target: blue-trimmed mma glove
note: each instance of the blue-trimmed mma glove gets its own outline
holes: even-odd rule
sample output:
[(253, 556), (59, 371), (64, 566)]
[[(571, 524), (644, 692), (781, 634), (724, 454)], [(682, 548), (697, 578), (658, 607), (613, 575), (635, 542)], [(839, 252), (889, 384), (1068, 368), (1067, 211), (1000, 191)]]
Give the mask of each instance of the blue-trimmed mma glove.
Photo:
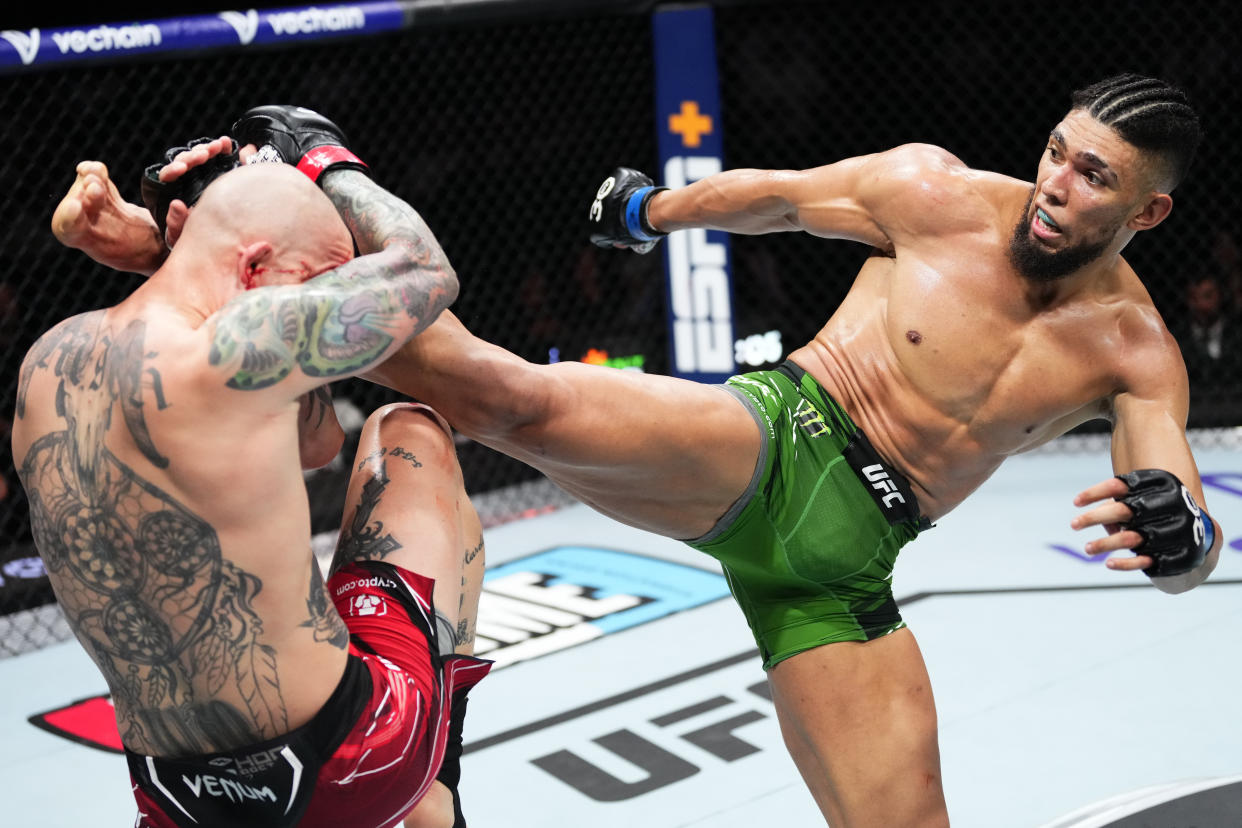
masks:
[(186, 145), (172, 147), (165, 151), (165, 160), (148, 166), (142, 175), (140, 188), (143, 202), (157, 223), (161, 239), (165, 238), (168, 207), (175, 200), (182, 200), (189, 208), (194, 205), (211, 182), (239, 165), (238, 148), (235, 141), (230, 152), (216, 155), (203, 164), (191, 168), (183, 175), (171, 182), (161, 182), (158, 177), (160, 170), (182, 152), (202, 144), (212, 142), (212, 138), (196, 138)]
[(1160, 469), (1142, 469), (1116, 476), (1130, 487), (1128, 493), (1117, 499), (1131, 509), (1133, 517), (1122, 525), (1142, 535), (1143, 541), (1133, 552), (1151, 557), (1155, 563), (1142, 571), (1150, 577), (1180, 576), (1201, 565), (1214, 542), (1215, 531), (1211, 518), (1198, 505), (1189, 491), (1175, 475)]
[(656, 187), (650, 177), (636, 170), (619, 166), (600, 185), (589, 211), (592, 230), (590, 237), (591, 242), (600, 247), (625, 247), (641, 254), (647, 253), (667, 234), (656, 230), (647, 219), (649, 200), (668, 187)]
[(330, 169), (354, 169), (370, 175), (369, 169), (347, 146), (347, 140), (342, 130), (329, 119), (310, 109), (289, 105), (264, 105), (247, 110), (233, 125), (232, 135), (241, 145), (254, 144), (260, 150), (248, 163), (279, 162), (291, 164), (318, 184), (323, 174)]

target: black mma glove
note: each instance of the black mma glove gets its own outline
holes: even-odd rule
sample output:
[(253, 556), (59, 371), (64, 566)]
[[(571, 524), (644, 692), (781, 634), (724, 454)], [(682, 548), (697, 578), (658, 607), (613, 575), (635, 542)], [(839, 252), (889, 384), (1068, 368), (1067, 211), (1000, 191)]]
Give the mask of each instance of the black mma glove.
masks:
[(242, 145), (255, 144), (260, 150), (248, 163), (271, 161), (287, 163), (295, 166), (313, 181), (318, 182), (323, 173), (330, 169), (354, 169), (369, 174), (368, 166), (346, 147), (347, 141), (341, 129), (327, 118), (307, 108), (289, 105), (266, 105), (250, 109), (233, 125), (232, 132), (234, 138)]
[(655, 194), (668, 188), (654, 186), (653, 179), (632, 168), (619, 167), (600, 185), (589, 211), (589, 218), (592, 223), (591, 242), (602, 247), (627, 247), (641, 254), (647, 253), (667, 234), (657, 230), (648, 222), (647, 213), (650, 200)]
[(194, 205), (208, 185), (221, 175), (239, 166), (238, 147), (234, 141), (231, 151), (214, 156), (205, 163), (191, 168), (183, 175), (171, 182), (160, 182), (159, 171), (182, 152), (213, 140), (209, 138), (199, 138), (191, 141), (186, 145), (169, 148), (165, 153), (165, 160), (148, 166), (141, 179), (141, 194), (145, 205), (157, 223), (162, 239), (166, 233), (166, 223), (168, 208), (172, 201), (180, 199), (190, 208)]
[(1144, 541), (1133, 551), (1153, 558), (1153, 565), (1143, 570), (1150, 578), (1181, 575), (1201, 565), (1213, 544), (1215, 530), (1211, 519), (1196, 503), (1190, 492), (1175, 475), (1159, 469), (1143, 469), (1116, 476), (1129, 486), (1129, 493), (1117, 499), (1131, 509), (1133, 517), (1122, 525), (1142, 535)]

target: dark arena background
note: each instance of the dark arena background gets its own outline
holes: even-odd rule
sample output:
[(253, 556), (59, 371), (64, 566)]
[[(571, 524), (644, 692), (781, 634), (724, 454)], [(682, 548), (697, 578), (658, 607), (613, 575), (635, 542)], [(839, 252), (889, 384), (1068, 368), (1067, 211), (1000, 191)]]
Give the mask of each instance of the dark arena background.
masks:
[[(110, 271), (55, 243), (48, 222), (80, 159), (104, 160), (126, 199), (138, 201), (138, 174), (170, 145), (223, 132), (248, 106), (283, 101), (317, 109), (341, 124), (380, 182), (419, 208), (461, 274), (462, 292), (454, 309), (477, 334), (535, 361), (586, 359), (670, 373), (669, 339), (662, 257), (598, 250), (587, 242), (586, 213), (598, 182), (618, 163), (659, 175), (652, 2), (447, 2), (402, 3), (398, 26), (367, 36), (334, 30), (329, 5), (289, 43), (209, 44), (190, 50), (121, 49), (122, 40), (52, 38), (57, 27), (101, 30), (169, 16), (146, 9), (129, 18), (123, 5), (82, 18), (30, 8), (0, 14), (0, 85), (4, 268), (0, 294), (3, 422), (7, 437), (22, 356), (36, 337), (63, 317), (117, 302), (140, 278)], [(1239, 421), (1237, 312), (1242, 303), (1242, 255), (1239, 251), (1239, 8), (1233, 0), (1029, 4), (1024, 2), (768, 2), (714, 4), (720, 99), (719, 136), (725, 167), (802, 168), (910, 142), (938, 143), (971, 165), (1030, 179), (1048, 131), (1068, 107), (1069, 90), (1121, 70), (1157, 75), (1183, 85), (1201, 112), (1207, 139), (1164, 227), (1138, 236), (1127, 252), (1174, 332), (1189, 329), (1188, 291), (1206, 278), (1215, 283), (1226, 330), (1220, 358), (1195, 360), (1191, 424), (1208, 443), (1230, 440)], [(739, 367), (770, 364), (813, 335), (845, 292), (866, 250), (853, 245), (787, 235), (732, 238), (733, 333)], [(5, 440), (0, 529), (0, 655), (19, 652), (63, 636), (31, 539), (24, 499)], [(460, 451), (470, 493), (480, 498), (489, 525), (561, 502), (533, 471), (480, 446), (462, 441)], [(308, 476), (318, 532), (334, 530), (344, 474), (330, 470)], [(334, 386), (338, 400), (361, 416), (393, 397), (382, 389), (352, 380)], [(43, 48), (28, 64), (32, 31), (43, 26)], [(195, 13), (214, 20), (216, 8), (200, 5)]]
[[(732, 372), (772, 366), (813, 336), (844, 297), (868, 249), (800, 234), (674, 233), (649, 256), (591, 246), (587, 214), (602, 180), (621, 164), (675, 187), (721, 168), (803, 169), (912, 142), (939, 144), (972, 166), (1031, 181), (1050, 130), (1068, 110), (1071, 90), (1123, 71), (1162, 77), (1183, 87), (1201, 115), (1205, 138), (1169, 219), (1125, 250), (1185, 353), (1192, 384), (1189, 434), (1208, 506), (1223, 534), (1217, 569), (1199, 588), (1170, 597), (1138, 572), (1117, 572), (1083, 547), (1103, 529), (1072, 530), (1074, 494), (1111, 475), (1108, 424), (1101, 420), (1004, 464), (972, 497), (901, 553), (891, 586), (932, 678), (945, 798), (955, 828), (1119, 828), (1242, 825), (1238, 639), (1242, 631), (1242, 171), (1242, 6), (1235, 0), (1102, 0), (1092, 3), (723, 0), (681, 4), (636, 0), (405, 0), (231, 9), (203, 0), (169, 5), (121, 0), (81, 9), (9, 2), (0, 13), (0, 227), (5, 263), (0, 280), (0, 468), (0, 774), (8, 781), (0, 827), (31, 828), (134, 824), (135, 800), (107, 685), (87, 650), (72, 638), (44, 573), (8, 441), (24, 353), (62, 318), (116, 303), (141, 283), (57, 244), (49, 223), (81, 160), (105, 161), (124, 198), (139, 203), (139, 174), (170, 146), (225, 133), (245, 109), (270, 102), (306, 105), (337, 121), (380, 183), (416, 207), (440, 239), (462, 282), (454, 311), (478, 335), (535, 362), (577, 360), (715, 383)], [(824, 824), (792, 761), (753, 639), (717, 562), (679, 542), (623, 525), (578, 503), (530, 468), (459, 436), (456, 441), (470, 496), (485, 524), (486, 563), (473, 646), (495, 666), (474, 692), (465, 733), (461, 798), (472, 828), (741, 828)], [(306, 476), (318, 563), (331, 557), (358, 430), (367, 414), (396, 395), (363, 381), (333, 384), (338, 416), (352, 437), (333, 463)]]

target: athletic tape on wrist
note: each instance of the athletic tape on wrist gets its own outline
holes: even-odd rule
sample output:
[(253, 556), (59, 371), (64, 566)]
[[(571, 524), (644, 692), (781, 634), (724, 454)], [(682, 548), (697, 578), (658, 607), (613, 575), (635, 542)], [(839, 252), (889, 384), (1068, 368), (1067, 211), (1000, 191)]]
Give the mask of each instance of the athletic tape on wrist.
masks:
[(645, 196), (657, 188), (651, 185), (637, 190), (632, 194), (627, 202), (625, 212), (625, 222), (627, 231), (636, 239), (644, 242), (657, 240), (663, 236), (653, 235), (645, 229), (642, 215), (643, 203)]
[(317, 183), (319, 177), (328, 167), (341, 162), (349, 162), (366, 167), (367, 165), (348, 149), (340, 146), (322, 146), (314, 149), (304, 155), (297, 165), (297, 169)]

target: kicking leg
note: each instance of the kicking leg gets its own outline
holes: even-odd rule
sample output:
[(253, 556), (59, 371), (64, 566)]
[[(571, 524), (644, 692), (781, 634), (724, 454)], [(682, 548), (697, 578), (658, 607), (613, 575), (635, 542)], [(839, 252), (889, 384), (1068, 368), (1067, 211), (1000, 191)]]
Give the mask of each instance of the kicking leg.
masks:
[(949, 825), (941, 780), (935, 709), (928, 675), (914, 636), (907, 628), (868, 642), (841, 642), (817, 647), (777, 664), (768, 675), (786, 745), (819, 807), (833, 828), (939, 827)]
[(759, 453), (762, 434), (748, 409), (720, 386), (571, 362), (537, 366), (474, 336), (447, 311), (435, 323), (367, 377), (433, 406), (464, 434), (539, 469), (579, 499), (612, 518), (664, 535), (685, 540), (705, 534), (749, 485)]

